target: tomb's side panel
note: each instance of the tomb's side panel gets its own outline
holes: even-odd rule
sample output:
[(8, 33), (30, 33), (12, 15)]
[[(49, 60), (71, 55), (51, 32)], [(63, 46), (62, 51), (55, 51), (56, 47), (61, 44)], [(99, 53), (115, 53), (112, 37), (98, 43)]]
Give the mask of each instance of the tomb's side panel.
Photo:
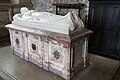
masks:
[(74, 56), (73, 57), (73, 67), (74, 69), (80, 66), (84, 66), (86, 63), (84, 61), (86, 57), (86, 55), (85, 50), (86, 52), (85, 47), (85, 39), (81, 39), (83, 40), (79, 40), (78, 43), (76, 43), (73, 49)]
[(50, 40), (49, 43), (49, 66), (50, 64), (49, 69), (50, 71), (60, 75), (61, 76), (67, 79), (70, 78), (70, 71), (69, 73), (70, 68), (69, 70), (70, 63), (69, 60), (70, 62), (70, 53), (69, 55), (70, 52), (67, 44), (65, 44), (62, 42), (57, 41), (53, 40)]
[(83, 70), (88, 66), (89, 62), (89, 56), (87, 51), (88, 49), (88, 41), (86, 37), (82, 37), (84, 38), (77, 40), (72, 48), (74, 49), (72, 50), (71, 48), (72, 52), (71, 50), (72, 53), (73, 51), (72, 56), (73, 54), (71, 63), (72, 65), (73, 71), (70, 72), (73, 72), (75, 74), (79, 72), (77, 71), (82, 71)]
[(23, 41), (24, 43), (23, 38), (23, 33), (19, 31), (15, 30), (12, 30), (12, 36), (13, 34), (12, 39), (13, 37), (12, 44), (13, 44), (14, 54), (20, 56), (18, 57), (24, 58), (24, 48), (25, 50), (24, 46), (25, 48)]
[(28, 34), (28, 49), (29, 61), (41, 67), (42, 67), (42, 57), (41, 44), (42, 46), (41, 41), (41, 37), (33, 34)]

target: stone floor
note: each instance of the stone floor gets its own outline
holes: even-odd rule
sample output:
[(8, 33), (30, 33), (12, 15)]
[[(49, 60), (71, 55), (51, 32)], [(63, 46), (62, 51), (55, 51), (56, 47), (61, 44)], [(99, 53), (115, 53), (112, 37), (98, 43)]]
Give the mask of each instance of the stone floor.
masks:
[[(37, 66), (20, 58), (16, 56), (11, 54), (10, 51), (10, 46), (6, 46), (8, 47), (4, 47), (0, 48), (0, 70), (1, 70), (16, 80), (16, 79), (21, 80), (64, 80), (64, 79), (58, 76), (56, 76), (56, 75), (41, 68), (40, 68)], [(75, 76), (75, 80), (120, 80), (120, 61), (115, 60), (99, 56), (91, 54), (90, 55), (90, 64), (88, 68), (86, 68), (83, 72), (77, 73), (79, 74)], [(3, 76), (5, 77), (0, 71), (0, 76), (3, 77)], [(2, 80), (1, 78), (0, 80)]]
[(5, 79), (2, 79), (0, 76), (0, 80), (3, 80)]

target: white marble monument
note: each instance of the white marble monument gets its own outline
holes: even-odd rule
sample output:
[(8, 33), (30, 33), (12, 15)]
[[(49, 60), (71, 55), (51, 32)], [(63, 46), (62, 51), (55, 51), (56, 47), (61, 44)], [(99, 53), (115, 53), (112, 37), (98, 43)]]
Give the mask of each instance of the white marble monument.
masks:
[(33, 10), (29, 10), (25, 7), (21, 8), (21, 13), (14, 15), (12, 23), (5, 26), (9, 29), (9, 30), (11, 42), (11, 49), (13, 50), (13, 54), (14, 54), (20, 57), (37, 65), (40, 67), (52, 72), (68, 80), (70, 80), (73, 75), (82, 68), (86, 67), (88, 57), (87, 50), (87, 38), (91, 32), (91, 31), (84, 28), (84, 25), (80, 18), (78, 18), (76, 14), (74, 12), (70, 12), (64, 16), (56, 15), (51, 13), (45, 12), (36, 12)]
[(69, 31), (72, 31), (76, 29), (77, 28), (83, 29), (84, 27), (84, 25), (80, 18), (77, 18), (79, 17), (75, 14), (77, 13), (71, 12), (70, 12), (64, 16), (56, 15), (52, 13), (46, 12), (36, 12), (33, 10), (29, 10), (25, 7), (24, 7), (22, 8), (21, 9), (21, 13), (19, 14), (17, 14), (13, 16), (13, 20), (12, 24), (14, 24), (24, 26), (28, 26), (34, 28), (42, 29), (44, 30), (56, 32), (58, 33), (69, 34)]

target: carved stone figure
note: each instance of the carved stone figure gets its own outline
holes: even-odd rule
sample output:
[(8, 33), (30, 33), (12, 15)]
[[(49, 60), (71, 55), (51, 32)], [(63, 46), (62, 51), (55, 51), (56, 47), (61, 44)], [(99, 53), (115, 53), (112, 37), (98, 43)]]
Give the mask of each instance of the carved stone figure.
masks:
[[(14, 23), (17, 24), (24, 26), (28, 26), (25, 24), (32, 23), (30, 24), (32, 28), (33, 26), (34, 28), (34, 24), (38, 24), (38, 25), (42, 23), (44, 27), (45, 26), (48, 25), (47, 28), (51, 28), (53, 30), (51, 31), (56, 31), (57, 33), (57, 31), (53, 29), (57, 28), (61, 28), (62, 29), (61, 32), (64, 30), (68, 30), (63, 32), (64, 34), (68, 34), (70, 29), (70, 31), (72, 31), (78, 28), (82, 28), (81, 29), (85, 26), (84, 25), (82, 21), (77, 15), (74, 11), (72, 12), (67, 13), (65, 16), (57, 15), (52, 13), (46, 12), (37, 12), (33, 10), (28, 10), (28, 8), (24, 7), (22, 7), (20, 12), (22, 12), (13, 16), (13, 25)], [(40, 29), (42, 28), (40, 27), (39, 27)]]

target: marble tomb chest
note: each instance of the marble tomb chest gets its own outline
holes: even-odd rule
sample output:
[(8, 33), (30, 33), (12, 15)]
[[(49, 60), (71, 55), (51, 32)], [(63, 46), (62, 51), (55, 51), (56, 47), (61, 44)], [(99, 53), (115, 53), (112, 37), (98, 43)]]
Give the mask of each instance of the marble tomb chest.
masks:
[(68, 80), (78, 71), (82, 68), (86, 67), (88, 57), (87, 48), (87, 40), (88, 36), (92, 33), (91, 31), (84, 28), (84, 24), (82, 22), (76, 15), (74, 12), (70, 12), (66, 15), (65, 16), (61, 16), (46, 12), (36, 12), (32, 10), (28, 10), (27, 8), (22, 8), (20, 14), (16, 14), (13, 18), (13, 20), (12, 24), (5, 25), (9, 30), (11, 42), (11, 49), (13, 50), (13, 54), (14, 54), (20, 57), (37, 65), (42, 68), (52, 72)]

